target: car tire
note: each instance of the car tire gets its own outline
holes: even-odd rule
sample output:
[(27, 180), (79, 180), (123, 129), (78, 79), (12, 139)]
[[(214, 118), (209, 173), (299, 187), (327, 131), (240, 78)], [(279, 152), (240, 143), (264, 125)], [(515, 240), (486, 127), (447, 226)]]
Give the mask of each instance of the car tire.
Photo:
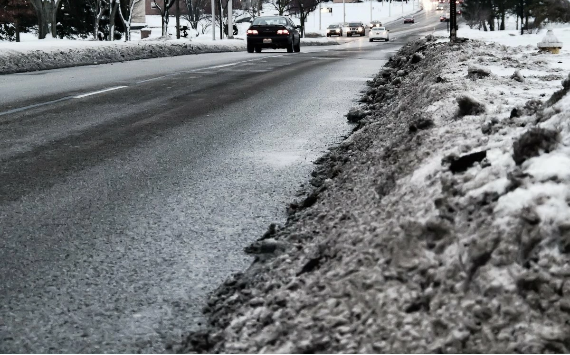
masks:
[(257, 53), (261, 53), (262, 52), (262, 48), (260, 46), (256, 46), (255, 48), (255, 52)]
[(254, 47), (253, 45), (248, 43), (247, 46), (247, 52), (249, 53), (253, 53), (255, 48)]
[(292, 40), (290, 46), (288, 43), (287, 48), (287, 52), (289, 53), (293, 53), (294, 51), (294, 43)]
[(300, 44), (300, 38), (297, 44), (297, 45), (294, 46), (294, 52), (298, 52), (296, 53), (300, 52), (301, 45)]
[(325, 36), (329, 37), (332, 35), (328, 34)]
[(369, 42), (373, 42), (373, 39), (369, 39)]

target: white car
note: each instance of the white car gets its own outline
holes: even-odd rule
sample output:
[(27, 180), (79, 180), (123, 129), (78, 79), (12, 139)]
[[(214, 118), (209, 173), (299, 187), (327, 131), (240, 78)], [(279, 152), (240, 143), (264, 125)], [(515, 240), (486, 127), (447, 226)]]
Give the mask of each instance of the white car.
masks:
[(369, 32), (369, 42), (373, 42), (375, 40), (380, 40), (389, 41), (389, 30), (388, 30), (384, 27), (374, 27), (376, 28), (372, 28)]

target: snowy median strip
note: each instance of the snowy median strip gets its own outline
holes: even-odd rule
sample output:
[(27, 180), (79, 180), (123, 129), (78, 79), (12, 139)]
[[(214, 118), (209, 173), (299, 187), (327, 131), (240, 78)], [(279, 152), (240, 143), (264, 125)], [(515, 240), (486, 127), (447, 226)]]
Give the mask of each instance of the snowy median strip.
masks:
[(73, 97), (76, 99), (84, 98), (90, 96), (112, 91), (124, 88), (126, 88), (129, 86), (116, 86), (118, 87), (114, 87), (97, 91), (80, 95)]

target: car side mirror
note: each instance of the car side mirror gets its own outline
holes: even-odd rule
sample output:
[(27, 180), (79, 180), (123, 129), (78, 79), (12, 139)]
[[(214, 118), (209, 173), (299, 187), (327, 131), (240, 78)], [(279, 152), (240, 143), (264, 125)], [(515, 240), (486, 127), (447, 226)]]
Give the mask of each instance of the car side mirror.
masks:
[(300, 29), (303, 27), (300, 25), (295, 26), (296, 29)]

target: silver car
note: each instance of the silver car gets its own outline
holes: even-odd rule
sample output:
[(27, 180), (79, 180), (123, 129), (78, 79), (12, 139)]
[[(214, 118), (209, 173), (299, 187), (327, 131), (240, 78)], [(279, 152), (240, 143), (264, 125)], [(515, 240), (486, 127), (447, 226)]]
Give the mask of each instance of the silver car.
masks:
[(375, 40), (380, 40), (389, 41), (389, 30), (388, 30), (384, 27), (375, 27), (370, 30), (369, 35), (369, 42), (373, 42)]

